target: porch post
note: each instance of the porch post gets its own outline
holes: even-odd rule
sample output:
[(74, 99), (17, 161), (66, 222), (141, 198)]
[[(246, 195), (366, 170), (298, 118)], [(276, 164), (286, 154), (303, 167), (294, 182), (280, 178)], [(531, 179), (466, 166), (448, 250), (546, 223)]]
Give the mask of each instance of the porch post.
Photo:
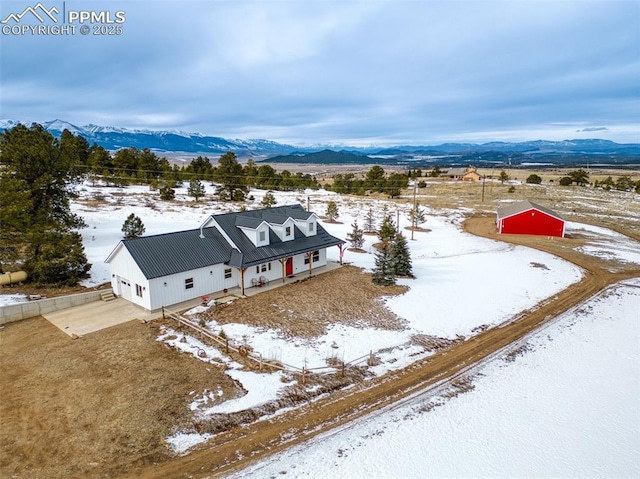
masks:
[(245, 294), (244, 275), (246, 268), (240, 268), (240, 281), (241, 295), (244, 296)]
[(311, 275), (313, 266), (312, 264), (313, 262), (313, 251), (306, 253), (309, 263), (309, 275)]
[(338, 246), (339, 250), (339, 262), (341, 266), (343, 263), (343, 254), (344, 256), (343, 244), (339, 244)]
[(282, 281), (284, 284), (286, 277), (286, 263), (288, 259), (289, 258), (282, 258), (278, 260), (281, 262), (282, 272)]

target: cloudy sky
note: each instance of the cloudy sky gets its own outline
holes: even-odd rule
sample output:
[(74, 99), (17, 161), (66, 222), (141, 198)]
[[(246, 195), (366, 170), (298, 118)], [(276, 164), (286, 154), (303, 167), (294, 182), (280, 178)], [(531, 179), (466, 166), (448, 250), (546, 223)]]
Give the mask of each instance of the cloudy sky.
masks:
[[(603, 138), (621, 142), (640, 142), (640, 1), (578, 0), (405, 1), (401, 0), (338, 1), (314, 0), (245, 1), (120, 0), (42, 1), (44, 7), (64, 10), (125, 11), (126, 19), (120, 36), (3, 34), (0, 38), (0, 118), (32, 122), (61, 118), (77, 125), (89, 124), (155, 129), (176, 129), (232, 138), (264, 138), (296, 144), (433, 144), (446, 141), (515, 141), (533, 139)], [(36, 4), (38, 0), (1, 1), (0, 19)]]

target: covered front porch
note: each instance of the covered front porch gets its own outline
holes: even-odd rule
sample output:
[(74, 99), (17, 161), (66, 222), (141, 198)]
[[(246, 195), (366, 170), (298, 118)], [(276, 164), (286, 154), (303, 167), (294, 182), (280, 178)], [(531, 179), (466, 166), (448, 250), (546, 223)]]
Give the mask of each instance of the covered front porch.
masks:
[[(240, 298), (248, 297), (276, 288), (284, 286), (308, 278), (312, 278), (317, 275), (329, 272), (339, 268), (343, 265), (336, 261), (328, 261), (324, 266), (314, 267), (311, 274), (307, 271), (287, 276), (283, 279), (272, 280), (263, 284), (244, 288), (244, 295), (240, 286), (227, 289), (227, 291), (220, 291), (211, 293), (205, 296), (210, 300), (215, 300), (223, 302)], [(179, 312), (193, 308), (203, 303), (203, 298), (194, 298), (194, 299), (173, 305), (167, 306), (167, 308), (174, 312)]]

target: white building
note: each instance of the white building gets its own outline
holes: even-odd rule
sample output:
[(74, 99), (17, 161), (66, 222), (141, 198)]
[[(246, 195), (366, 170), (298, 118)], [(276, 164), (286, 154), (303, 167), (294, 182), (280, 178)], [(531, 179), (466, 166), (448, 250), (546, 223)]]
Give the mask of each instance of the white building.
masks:
[(122, 240), (104, 261), (110, 264), (112, 288), (115, 294), (150, 311), (239, 286), (242, 295), (246, 288), (277, 280), (325, 266), (327, 262), (326, 249), (334, 245), (342, 249), (344, 241), (330, 235), (319, 223), (316, 214), (305, 211), (299, 204), (259, 210), (212, 215), (198, 229)]

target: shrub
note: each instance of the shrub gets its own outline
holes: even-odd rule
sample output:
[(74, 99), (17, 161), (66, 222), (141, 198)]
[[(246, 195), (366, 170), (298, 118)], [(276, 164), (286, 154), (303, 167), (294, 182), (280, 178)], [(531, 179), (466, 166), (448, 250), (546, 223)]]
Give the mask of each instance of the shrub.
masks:
[(531, 184), (540, 184), (542, 183), (542, 179), (539, 175), (535, 174), (532, 174), (528, 176), (526, 180), (526, 183)]

